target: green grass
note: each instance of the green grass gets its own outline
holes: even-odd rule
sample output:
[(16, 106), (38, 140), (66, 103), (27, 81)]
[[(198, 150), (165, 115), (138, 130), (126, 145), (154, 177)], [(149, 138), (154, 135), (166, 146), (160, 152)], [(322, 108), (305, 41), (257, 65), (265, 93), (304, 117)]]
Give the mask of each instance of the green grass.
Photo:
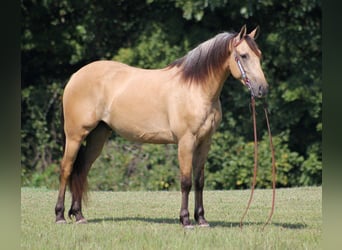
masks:
[[(316, 187), (305, 188), (277, 189), (275, 212), (271, 223), (262, 232), (262, 227), (268, 216), (270, 210), (272, 194), (271, 190), (256, 190), (251, 207), (245, 219), (244, 228), (240, 231), (239, 224), (240, 218), (246, 206), (250, 191), (204, 191), (204, 199), (207, 219), (211, 225), (210, 229), (196, 227), (192, 230), (185, 230), (179, 225), (178, 218), (181, 197), (179, 192), (90, 192), (88, 205), (84, 207), (84, 214), (88, 220), (89, 224), (77, 225), (69, 220), (69, 224), (59, 225), (54, 224), (54, 207), (58, 192), (44, 189), (21, 188), (21, 248), (26, 249), (150, 249), (311, 249), (321, 249), (322, 219), (322, 187)], [(193, 210), (193, 193), (190, 195), (190, 209), (191, 215)], [(66, 198), (66, 211), (70, 205), (70, 193)]]

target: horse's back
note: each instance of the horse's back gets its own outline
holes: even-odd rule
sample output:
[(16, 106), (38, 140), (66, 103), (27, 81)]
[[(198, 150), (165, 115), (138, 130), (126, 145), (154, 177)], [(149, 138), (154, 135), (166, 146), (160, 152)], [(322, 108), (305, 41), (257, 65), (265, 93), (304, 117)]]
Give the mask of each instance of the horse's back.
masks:
[(71, 87), (74, 88), (91, 88), (98, 87), (103, 84), (105, 80), (118, 74), (130, 71), (134, 68), (122, 63), (114, 61), (100, 60), (101, 61), (96, 61), (88, 64), (84, 66), (74, 73), (67, 84), (66, 89)]

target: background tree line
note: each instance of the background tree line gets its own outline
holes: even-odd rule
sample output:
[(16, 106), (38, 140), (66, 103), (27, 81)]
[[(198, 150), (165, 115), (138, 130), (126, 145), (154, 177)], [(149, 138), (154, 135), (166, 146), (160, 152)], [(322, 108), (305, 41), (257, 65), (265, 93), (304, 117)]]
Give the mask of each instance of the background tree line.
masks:
[[(321, 154), (322, 120), (321, 35), (321, 2), (317, 0), (289, 0), (285, 1), (267, 0), (217, 0), (213, 1), (199, 0), (151, 0), (81, 1), (26, 0), (21, 2), (22, 23), (21, 42), (22, 78), (21, 109), (22, 184), (26, 186), (44, 186), (55, 189), (58, 185), (59, 165), (62, 154), (62, 144), (60, 116), (60, 105), (63, 89), (71, 74), (87, 63), (100, 59), (117, 60), (134, 66), (146, 68), (159, 68), (164, 67), (200, 43), (223, 31), (237, 31), (246, 23), (249, 30), (260, 24), (261, 32), (257, 42), (263, 53), (263, 68), (270, 85), (270, 91), (267, 101), (269, 105), (271, 124), (276, 152), (278, 177), (277, 182), (278, 187), (286, 187), (308, 185), (320, 185), (322, 181), (322, 158)], [(178, 177), (177, 149), (175, 145), (156, 145), (131, 143), (113, 134), (92, 169), (89, 178), (91, 188), (102, 190), (167, 190), (179, 188)], [(248, 91), (236, 80), (229, 78), (224, 86), (221, 97), (223, 113), (223, 120), (214, 137), (206, 168), (206, 189), (223, 189), (246, 188), (250, 186), (253, 164), (253, 135)], [(259, 164), (258, 187), (271, 187), (271, 162), (262, 105), (258, 105)]]

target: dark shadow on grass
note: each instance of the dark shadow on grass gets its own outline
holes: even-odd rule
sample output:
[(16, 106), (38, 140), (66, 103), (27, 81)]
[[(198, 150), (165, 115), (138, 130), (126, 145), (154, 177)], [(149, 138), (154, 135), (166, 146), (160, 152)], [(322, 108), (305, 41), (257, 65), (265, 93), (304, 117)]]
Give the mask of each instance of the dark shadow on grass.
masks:
[(288, 229), (303, 229), (307, 227), (307, 225), (303, 223), (273, 223), (274, 225)]
[[(174, 224), (172, 225), (180, 224), (179, 220), (175, 218), (174, 219), (170, 218), (159, 218), (137, 217), (107, 217), (105, 218), (100, 218), (90, 219), (89, 218), (88, 223), (117, 222), (130, 221), (137, 221), (149, 223), (162, 224)], [(210, 227), (213, 228), (217, 227), (217, 228), (221, 227), (226, 228), (233, 228), (240, 227), (240, 222), (236, 222), (214, 221), (209, 221)], [(302, 229), (307, 227), (307, 225), (302, 223), (270, 223), (270, 225), (271, 225), (288, 229)], [(264, 223), (265, 222), (246, 222), (242, 225), (245, 227), (252, 226), (258, 226), (263, 227)], [(193, 219), (192, 224), (196, 225), (195, 221)]]
[(164, 224), (179, 224), (179, 222), (177, 219), (165, 218), (155, 218), (137, 217), (120, 217), (122, 218), (114, 217), (108, 217), (106, 218), (90, 219), (89, 218), (88, 223), (94, 223), (109, 222), (113, 222), (132, 221), (140, 221), (149, 223)]

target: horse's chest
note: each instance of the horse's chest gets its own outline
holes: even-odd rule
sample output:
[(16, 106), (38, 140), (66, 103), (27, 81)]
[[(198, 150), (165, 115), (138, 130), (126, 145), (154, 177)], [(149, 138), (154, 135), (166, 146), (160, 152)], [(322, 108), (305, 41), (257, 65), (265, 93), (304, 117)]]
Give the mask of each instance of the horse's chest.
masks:
[(198, 138), (201, 138), (210, 136), (214, 133), (218, 126), (222, 116), (221, 113), (221, 111), (217, 109), (214, 109), (204, 117), (202, 121), (203, 121), (199, 127), (198, 132)]

